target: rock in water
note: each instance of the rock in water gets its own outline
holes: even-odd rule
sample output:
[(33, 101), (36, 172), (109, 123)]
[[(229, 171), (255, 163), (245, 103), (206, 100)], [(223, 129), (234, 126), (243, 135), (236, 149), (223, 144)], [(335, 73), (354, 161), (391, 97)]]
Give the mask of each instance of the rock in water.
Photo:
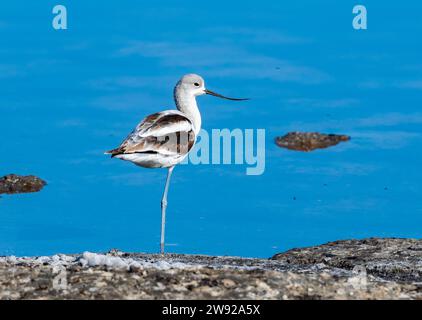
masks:
[(31, 176), (22, 176), (11, 174), (0, 178), (0, 194), (7, 194), (28, 193), (37, 192), (41, 190), (46, 184), (46, 182), (39, 178), (35, 176), (29, 175)]
[(336, 145), (341, 142), (350, 140), (350, 137), (346, 135), (328, 134), (323, 134), (315, 132), (305, 133), (307, 132), (291, 132), (281, 137), (277, 137), (275, 141), (278, 146), (292, 150), (301, 151), (312, 151), (316, 149), (320, 149), (325, 148)]

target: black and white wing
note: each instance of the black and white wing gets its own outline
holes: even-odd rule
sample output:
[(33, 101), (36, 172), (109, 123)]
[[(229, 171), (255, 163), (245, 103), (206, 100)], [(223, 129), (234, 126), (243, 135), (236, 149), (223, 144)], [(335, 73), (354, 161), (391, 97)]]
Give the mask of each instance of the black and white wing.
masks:
[(105, 152), (113, 157), (126, 154), (159, 154), (163, 156), (181, 156), (186, 154), (190, 151), (194, 144), (196, 139), (193, 125), (190, 119), (180, 112), (175, 110), (169, 110), (152, 114), (144, 119), (121, 144), (118, 148)]

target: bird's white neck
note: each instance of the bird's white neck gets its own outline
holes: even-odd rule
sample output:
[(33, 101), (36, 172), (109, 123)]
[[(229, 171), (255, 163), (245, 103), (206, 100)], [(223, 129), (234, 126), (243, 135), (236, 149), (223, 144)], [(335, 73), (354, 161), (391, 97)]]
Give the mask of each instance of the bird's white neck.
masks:
[(175, 102), (177, 109), (185, 114), (192, 122), (195, 130), (195, 134), (197, 135), (201, 128), (201, 115), (197, 104), (195, 95), (190, 92), (188, 92), (181, 87), (177, 85), (174, 90), (174, 96)]

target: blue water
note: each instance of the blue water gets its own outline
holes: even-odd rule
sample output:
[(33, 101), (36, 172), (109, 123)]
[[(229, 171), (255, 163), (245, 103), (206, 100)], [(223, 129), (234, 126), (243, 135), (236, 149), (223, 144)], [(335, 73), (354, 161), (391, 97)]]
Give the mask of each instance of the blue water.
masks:
[[(102, 155), (103, 151), (115, 147), (146, 114), (173, 107), (172, 88), (182, 74), (194, 72), (204, 77), (209, 88), (227, 95), (253, 98), (248, 103), (235, 103), (210, 97), (199, 97), (204, 128), (266, 128), (266, 170), (262, 176), (247, 176), (243, 165), (184, 165), (175, 169), (169, 197), (167, 238), (169, 252), (267, 257), (288, 248), (318, 244), (333, 240), (374, 236), (421, 237), (422, 217), (421, 165), (422, 123), (422, 25), (420, 17), (422, 3), (414, 1), (364, 1), (368, 10), (368, 30), (356, 31), (352, 27), (354, 1), (251, 1), (175, 2), (93, 1), (62, 1), (68, 10), (68, 30), (54, 30), (51, 25), (54, 1), (3, 1), (0, 5), (0, 110), (1, 117), (0, 173), (36, 174), (49, 183), (41, 193), (9, 196), (0, 198), (0, 254), (35, 255), (107, 250), (113, 248), (129, 251), (157, 252), (160, 223), (160, 201), (166, 171), (145, 169)], [(274, 137), (293, 130), (330, 132), (352, 135), (351, 141), (329, 149), (306, 153), (283, 150), (273, 144)]]

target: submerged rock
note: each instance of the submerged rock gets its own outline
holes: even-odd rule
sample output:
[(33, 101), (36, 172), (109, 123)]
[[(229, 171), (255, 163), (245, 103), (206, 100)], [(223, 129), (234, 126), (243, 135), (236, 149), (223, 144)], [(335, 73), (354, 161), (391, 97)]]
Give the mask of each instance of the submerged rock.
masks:
[(134, 254), (115, 251), (105, 254), (86, 253), (79, 255), (59, 255), (31, 258), (0, 257), (0, 299), (422, 299), (421, 271), (422, 267), (422, 240), (400, 239), (366, 239), (339, 241), (304, 249), (295, 249), (276, 255), (270, 259), (261, 259), (171, 254), (163, 256), (156, 254)]
[(326, 134), (323, 134), (315, 132), (305, 133), (307, 132), (291, 132), (281, 137), (277, 137), (275, 141), (278, 146), (292, 150), (301, 151), (312, 151), (316, 149), (320, 149), (325, 148), (336, 145), (341, 142), (348, 141), (350, 140), (350, 137), (346, 135)]
[(0, 194), (7, 194), (28, 193), (37, 192), (41, 190), (46, 184), (46, 182), (39, 178), (35, 176), (29, 175), (31, 176), (22, 176), (11, 174), (0, 178)]

